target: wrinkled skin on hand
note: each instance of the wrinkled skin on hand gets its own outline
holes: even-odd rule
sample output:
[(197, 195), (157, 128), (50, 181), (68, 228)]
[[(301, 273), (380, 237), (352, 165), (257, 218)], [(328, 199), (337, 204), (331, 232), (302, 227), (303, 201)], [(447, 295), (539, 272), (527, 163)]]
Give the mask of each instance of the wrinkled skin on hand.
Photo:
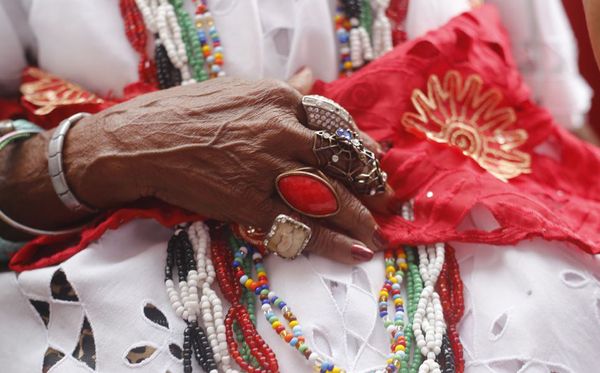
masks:
[[(317, 166), (317, 160), (312, 152), (313, 132), (302, 124), (306, 122), (299, 92), (285, 83), (274, 81), (252, 81), (224, 78), (193, 85), (178, 87), (141, 96), (83, 120), (71, 130), (65, 150), (65, 162), (72, 189), (83, 201), (100, 208), (113, 206), (145, 197), (153, 197), (187, 209), (209, 218), (255, 226), (267, 231), (278, 214), (294, 214), (276, 193), (274, 180), (280, 173), (301, 167)], [(351, 263), (370, 259), (375, 251), (385, 248), (386, 243), (365, 203), (377, 206), (388, 197), (362, 202), (340, 183), (331, 181), (341, 199), (342, 209), (338, 215), (324, 219), (300, 218), (313, 229), (313, 237), (307, 249), (340, 261)]]

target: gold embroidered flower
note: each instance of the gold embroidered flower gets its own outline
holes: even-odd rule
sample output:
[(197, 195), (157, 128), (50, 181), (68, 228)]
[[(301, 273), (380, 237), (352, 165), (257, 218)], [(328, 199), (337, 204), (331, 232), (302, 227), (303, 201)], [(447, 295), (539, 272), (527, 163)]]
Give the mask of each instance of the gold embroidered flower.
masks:
[(531, 171), (531, 155), (517, 149), (526, 141), (528, 136), (526, 130), (512, 128), (517, 119), (513, 108), (499, 106), (503, 97), (498, 89), (484, 89), (482, 77), (474, 74), (468, 76), (465, 81), (458, 71), (448, 71), (441, 82), (437, 75), (431, 75), (428, 80), (426, 93), (419, 89), (415, 89), (412, 94), (412, 102), (416, 111), (403, 114), (402, 123), (409, 131), (426, 136), (430, 140), (460, 149), (464, 155), (473, 159), (483, 168), (499, 179), (505, 181)]

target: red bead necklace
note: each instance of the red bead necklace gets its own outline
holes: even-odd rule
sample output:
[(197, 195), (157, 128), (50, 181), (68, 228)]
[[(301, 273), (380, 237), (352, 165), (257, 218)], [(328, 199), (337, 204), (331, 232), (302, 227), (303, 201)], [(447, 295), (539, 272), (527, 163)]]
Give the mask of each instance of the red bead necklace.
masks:
[(460, 275), (454, 249), (448, 245), (446, 245), (445, 261), (437, 283), (438, 293), (439, 293), (447, 328), (446, 332), (450, 342), (454, 356), (456, 371), (458, 373), (464, 372), (464, 366), (463, 349), (458, 335), (457, 326), (463, 316), (464, 310), (463, 284)]
[[(217, 281), (224, 296), (232, 305), (225, 318), (226, 337), (229, 351), (231, 355), (236, 362), (244, 371), (254, 373), (279, 373), (278, 364), (274, 353), (262, 338), (261, 338), (252, 321), (249, 313), (240, 302), (242, 294), (241, 284), (235, 279), (231, 265), (233, 257), (222, 237), (212, 240), (211, 251), (212, 259), (214, 264)], [(247, 361), (242, 356), (239, 351), (239, 347), (234, 336), (233, 325), (235, 321), (238, 324), (244, 336), (244, 340), (250, 348), (250, 353), (259, 364), (260, 368), (255, 368)]]
[(142, 15), (134, 0), (120, 0), (119, 5), (124, 22), (126, 35), (131, 45), (138, 54), (140, 58), (138, 65), (139, 80), (150, 85), (157, 87), (156, 68), (155, 63), (148, 57), (147, 50), (147, 32)]

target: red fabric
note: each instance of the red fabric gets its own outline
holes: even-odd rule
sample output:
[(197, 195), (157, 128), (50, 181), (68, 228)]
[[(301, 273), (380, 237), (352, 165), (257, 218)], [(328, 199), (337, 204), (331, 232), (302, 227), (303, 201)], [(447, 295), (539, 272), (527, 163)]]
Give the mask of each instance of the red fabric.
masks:
[[(320, 82), (315, 87), (316, 93), (332, 98), (348, 109), (358, 124), (377, 140), (390, 140), (394, 145), (381, 162), (399, 199), (415, 198), (415, 222), (407, 222), (398, 217), (381, 219), (384, 230), (394, 243), (424, 243), (455, 241), (509, 244), (534, 236), (570, 242), (589, 253), (600, 253), (600, 155), (599, 150), (575, 138), (555, 124), (549, 114), (534, 103), (516, 68), (510, 53), (508, 38), (493, 7), (486, 6), (455, 18), (442, 28), (401, 46), (350, 77), (327, 84)], [(416, 88), (427, 93), (428, 78), (434, 74), (442, 78), (450, 71), (456, 71), (464, 80), (472, 74), (483, 78), (483, 92), (495, 89), (501, 93), (497, 107), (513, 108), (516, 119), (506, 134), (516, 136), (524, 130), (529, 135), (518, 150), (531, 156), (531, 173), (518, 176), (506, 182), (495, 177), (473, 160), (453, 147), (428, 140), (418, 131), (409, 132), (402, 122), (404, 113), (416, 111), (410, 96)], [(479, 203), (491, 211), (501, 227), (492, 231), (464, 230), (458, 228), (470, 209)], [(435, 127), (432, 120), (426, 126)], [(487, 133), (494, 137), (497, 132)]]
[(6, 99), (0, 98), (0, 120), (9, 119), (18, 119), (24, 115), (24, 110), (17, 100)]
[(65, 236), (41, 236), (29, 242), (11, 257), (9, 265), (10, 269), (17, 271), (31, 270), (61, 263), (85, 248), (91, 243), (99, 238), (109, 229), (116, 229), (121, 225), (135, 219), (148, 219), (153, 218), (166, 227), (172, 227), (181, 223), (200, 220), (200, 216), (186, 212), (181, 209), (156, 203), (140, 204), (134, 207), (120, 209), (108, 214), (107, 218), (99, 224), (84, 230), (80, 234)]

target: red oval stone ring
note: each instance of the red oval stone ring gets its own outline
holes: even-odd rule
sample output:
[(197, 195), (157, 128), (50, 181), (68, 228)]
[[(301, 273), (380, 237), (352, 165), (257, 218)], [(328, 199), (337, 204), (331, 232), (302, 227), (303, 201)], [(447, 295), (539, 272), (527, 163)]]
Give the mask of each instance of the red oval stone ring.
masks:
[(335, 215), (339, 212), (340, 208), (339, 198), (335, 190), (326, 177), (320, 170), (310, 167), (306, 167), (282, 173), (277, 177), (275, 182), (276, 188), (280, 196), (287, 205), (296, 211), (307, 216), (317, 218), (321, 218)]

